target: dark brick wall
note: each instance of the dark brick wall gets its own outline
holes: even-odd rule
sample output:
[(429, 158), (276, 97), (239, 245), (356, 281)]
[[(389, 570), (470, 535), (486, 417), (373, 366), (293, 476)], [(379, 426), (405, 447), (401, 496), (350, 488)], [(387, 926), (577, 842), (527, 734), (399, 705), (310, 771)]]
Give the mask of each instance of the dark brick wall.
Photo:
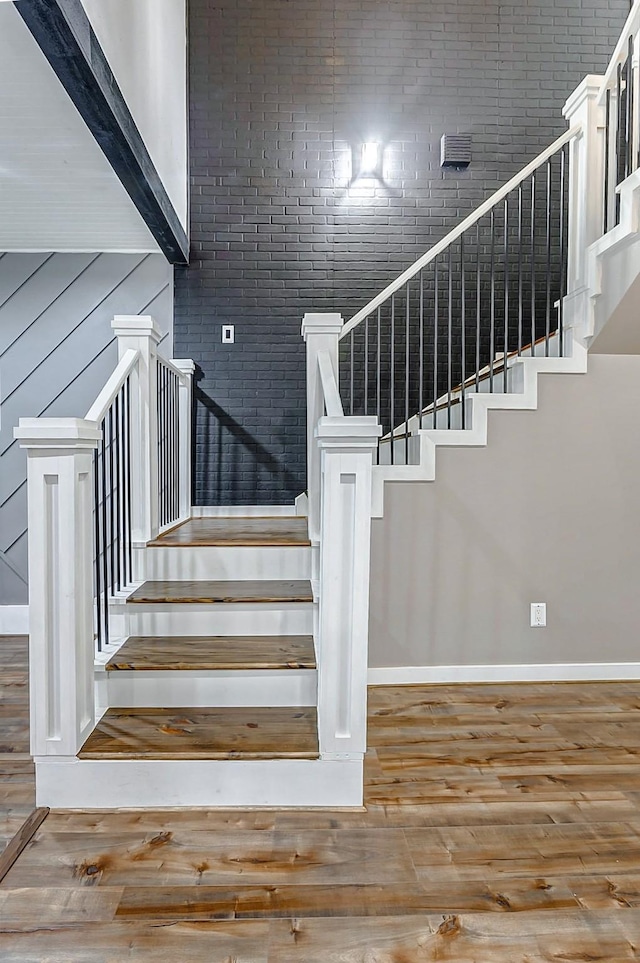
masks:
[[(560, 112), (564, 100), (585, 74), (603, 71), (630, 6), (627, 0), (552, 0), (507, 4), (481, 0), (190, 0), (191, 206), (192, 263), (175, 271), (175, 339), (177, 356), (192, 356), (201, 368), (197, 391), (195, 488), (197, 503), (285, 503), (305, 488), (305, 384), (300, 322), (304, 311), (340, 310), (346, 319), (566, 127)], [(450, 130), (472, 133), (473, 163), (465, 173), (439, 169), (439, 137)], [(384, 143), (383, 178), (351, 181), (351, 149), (369, 138)], [(236, 344), (221, 345), (221, 324), (236, 324)]]

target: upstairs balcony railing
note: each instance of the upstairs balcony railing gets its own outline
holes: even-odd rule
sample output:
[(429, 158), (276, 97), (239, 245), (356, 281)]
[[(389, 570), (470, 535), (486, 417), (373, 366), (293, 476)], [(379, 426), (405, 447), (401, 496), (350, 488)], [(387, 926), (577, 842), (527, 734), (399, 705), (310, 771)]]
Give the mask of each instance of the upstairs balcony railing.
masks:
[(638, 65), (640, 49), (640, 3), (635, 2), (631, 10), (603, 80), (598, 101), (600, 107), (604, 110), (603, 214), (603, 233), (607, 232), (620, 222), (620, 197), (619, 188), (623, 181), (640, 166), (640, 98)]

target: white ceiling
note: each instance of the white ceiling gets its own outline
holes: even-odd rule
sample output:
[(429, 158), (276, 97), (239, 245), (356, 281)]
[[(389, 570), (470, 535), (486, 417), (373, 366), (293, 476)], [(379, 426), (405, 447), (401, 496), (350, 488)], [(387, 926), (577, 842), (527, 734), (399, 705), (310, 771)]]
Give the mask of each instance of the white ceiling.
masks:
[(0, 251), (157, 251), (159, 247), (12, 3), (0, 3)]

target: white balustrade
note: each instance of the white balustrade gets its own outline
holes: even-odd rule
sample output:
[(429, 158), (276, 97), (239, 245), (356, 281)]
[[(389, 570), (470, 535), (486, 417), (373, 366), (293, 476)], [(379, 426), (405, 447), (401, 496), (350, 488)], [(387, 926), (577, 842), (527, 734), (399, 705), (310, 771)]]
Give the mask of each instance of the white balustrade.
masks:
[(34, 756), (55, 755), (75, 755), (94, 726), (94, 683), (92, 508), (93, 501), (92, 458), (100, 438), (100, 430), (94, 422), (71, 418), (22, 418), (14, 434), (27, 453), (29, 515), (28, 520), (30, 633), (29, 654), (30, 672), (31, 752)]
[(373, 455), (382, 431), (375, 417), (344, 417), (338, 389), (338, 341), (342, 327), (342, 317), (336, 314), (306, 314), (301, 329), (307, 345), (307, 408), (309, 529), (312, 543), (319, 543), (319, 563), (317, 569), (318, 616), (315, 641), (318, 664), (318, 716), (320, 751), (323, 758), (358, 758), (366, 751), (366, 705), (368, 648), (371, 500)]
[[(22, 418), (14, 434), (27, 453), (29, 569), (31, 750), (35, 757), (74, 757), (95, 725), (94, 674), (96, 612), (94, 590), (99, 583), (108, 608), (113, 587), (106, 580), (106, 572), (94, 582), (96, 550), (93, 540), (100, 526), (95, 524), (94, 452), (101, 444), (103, 419), (110, 414), (114, 399), (120, 398), (119, 414), (110, 422), (112, 435), (130, 418), (130, 473), (132, 541), (140, 549), (133, 578), (144, 578), (144, 545), (158, 533), (158, 505), (157, 346), (161, 335), (152, 317), (117, 316), (111, 324), (118, 338), (118, 366), (84, 418)], [(180, 519), (189, 517), (191, 509), (191, 423), (193, 362), (188, 359), (168, 362), (179, 380), (177, 424), (179, 437), (177, 484)], [(121, 486), (125, 468), (116, 461), (117, 470), (108, 483)], [(106, 539), (100, 550), (105, 559), (107, 532), (103, 524), (101, 538)], [(124, 505), (122, 493), (116, 499), (116, 505)], [(116, 550), (122, 560), (124, 550), (121, 545)]]

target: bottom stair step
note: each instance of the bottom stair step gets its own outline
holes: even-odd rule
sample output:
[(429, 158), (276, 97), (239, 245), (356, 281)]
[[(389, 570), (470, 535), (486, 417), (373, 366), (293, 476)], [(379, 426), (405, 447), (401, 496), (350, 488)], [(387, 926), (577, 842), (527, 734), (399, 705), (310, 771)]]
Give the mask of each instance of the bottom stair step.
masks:
[(108, 709), (77, 755), (81, 759), (245, 760), (268, 759), (315, 759), (319, 756), (316, 708), (277, 707), (234, 708), (132, 708)]

